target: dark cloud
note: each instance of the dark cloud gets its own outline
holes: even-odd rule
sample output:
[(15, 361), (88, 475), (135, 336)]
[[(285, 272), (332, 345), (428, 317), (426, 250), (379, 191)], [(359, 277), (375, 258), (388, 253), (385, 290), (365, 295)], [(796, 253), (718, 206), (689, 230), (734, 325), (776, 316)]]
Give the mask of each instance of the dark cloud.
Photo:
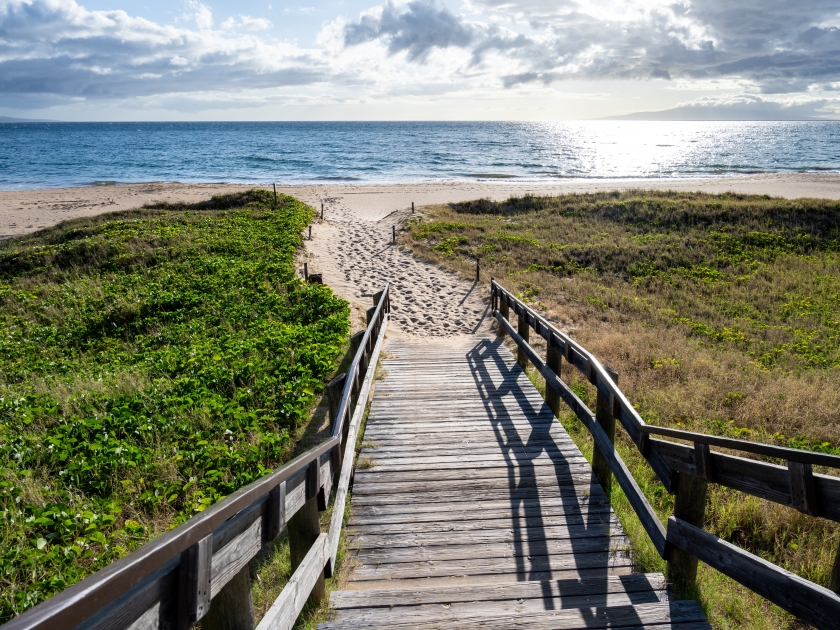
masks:
[(410, 60), (424, 61), (433, 48), (466, 47), (473, 43), (476, 36), (475, 28), (433, 0), (415, 0), (402, 8), (389, 1), (383, 5), (378, 15), (367, 14), (362, 16), (359, 21), (346, 26), (344, 33), (345, 45), (355, 45), (378, 39), (387, 40), (389, 53), (393, 54), (405, 51)]
[(538, 31), (528, 36), (470, 21), (439, 7), (435, 0), (417, 0), (399, 7), (388, 0), (379, 15), (370, 14), (344, 27), (347, 46), (382, 38), (391, 54), (407, 49), (409, 60), (426, 59), (431, 49), (459, 46), (472, 52), (473, 66), (486, 62), (493, 53), (518, 66), (518, 70), (500, 77), (506, 87), (532, 82), (551, 82), (566, 79), (704, 79), (733, 78), (755, 82), (764, 93), (802, 92), (815, 82), (827, 83), (840, 80), (840, 28), (825, 25), (839, 15), (836, 1), (813, 0), (802, 4), (776, 0), (698, 0), (649, 9), (642, 3), (616, 3), (612, 17), (588, 13), (583, 5), (567, 0), (474, 0), (473, 6), (499, 19), (528, 23)]

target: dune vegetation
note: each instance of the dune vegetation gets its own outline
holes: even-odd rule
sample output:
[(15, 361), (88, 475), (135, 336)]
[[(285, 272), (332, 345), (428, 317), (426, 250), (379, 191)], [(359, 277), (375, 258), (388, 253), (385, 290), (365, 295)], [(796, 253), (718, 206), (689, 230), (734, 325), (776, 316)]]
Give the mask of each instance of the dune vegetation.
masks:
[[(472, 278), (479, 257), (484, 281), (492, 276), (552, 320), (619, 373), (621, 387), (647, 422), (715, 434), (840, 454), (840, 203), (832, 201), (645, 191), (516, 198), (497, 203), (486, 200), (434, 207), (408, 225), (401, 242), (419, 255)], [(707, 510), (707, 530), (819, 584), (826, 585), (840, 537), (837, 524), (719, 487), (710, 486)], [(716, 628), (758, 628), (799, 627), (797, 620), (709, 568), (701, 566), (696, 595)], [(620, 430), (619, 450), (663, 520), (673, 511), (673, 501)], [(640, 570), (660, 570), (664, 567), (614, 483), (613, 502), (632, 539)], [(582, 425), (570, 415), (560, 418), (586, 455), (591, 457), (592, 443)], [(594, 390), (569, 370), (563, 374), (594, 409)]]
[(254, 190), (188, 206), (165, 205), (73, 221), (0, 246), (0, 623), (112, 561), (288, 460), (300, 428), (309, 418), (315, 394), (334, 369), (349, 330), (349, 307), (325, 286), (305, 284), (295, 272), (294, 257), (313, 210), (291, 197), (281, 197), (276, 208), (269, 192)]

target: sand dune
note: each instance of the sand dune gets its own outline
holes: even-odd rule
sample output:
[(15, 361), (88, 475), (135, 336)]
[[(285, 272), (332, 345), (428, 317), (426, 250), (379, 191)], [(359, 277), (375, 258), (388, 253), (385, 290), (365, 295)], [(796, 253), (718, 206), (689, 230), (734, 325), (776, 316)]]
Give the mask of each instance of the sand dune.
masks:
[[(408, 218), (412, 201), (419, 211), (422, 206), (486, 197), (500, 200), (512, 195), (587, 192), (632, 188), (649, 188), (712, 192), (733, 192), (788, 197), (816, 197), (840, 199), (840, 174), (764, 174), (733, 178), (649, 180), (567, 180), (550, 183), (485, 182), (421, 183), (412, 184), (279, 186), (277, 191), (295, 196), (319, 210), (324, 203), (325, 220), (314, 225), (312, 241), (306, 241), (306, 257), (310, 271), (323, 273), (324, 281), (354, 305), (358, 320), (372, 303), (371, 296), (390, 280), (393, 290), (393, 335), (440, 336), (467, 334), (489, 326), (486, 312), (486, 282), (477, 285), (419, 260), (391, 243), (391, 228)], [(111, 186), (0, 192), (0, 237), (10, 237), (30, 233), (69, 219), (134, 208), (156, 201), (198, 201), (220, 193), (251, 188), (245, 185), (153, 183)]]

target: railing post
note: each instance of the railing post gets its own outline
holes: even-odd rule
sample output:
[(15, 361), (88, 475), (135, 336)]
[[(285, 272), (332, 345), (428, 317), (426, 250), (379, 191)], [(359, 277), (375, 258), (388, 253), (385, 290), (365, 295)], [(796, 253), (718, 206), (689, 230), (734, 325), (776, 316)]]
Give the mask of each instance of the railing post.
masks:
[[(521, 336), (525, 343), (529, 343), (529, 327), (526, 313), (524, 309), (520, 307), (518, 315), (517, 333)], [(517, 362), (524, 371), (528, 364), (527, 356), (524, 349), (518, 346), (517, 355)]]
[(255, 618), (252, 598), (250, 572), (249, 566), (246, 565), (225, 585), (212, 601), (212, 605), (209, 612), (201, 621), (201, 630), (255, 630)]
[[(546, 366), (559, 377), (561, 376), (562, 362), (562, 354), (554, 344), (558, 341), (554, 334), (551, 333), (547, 347), (546, 358)], [(546, 384), (545, 401), (556, 417), (560, 415), (561, 400), (558, 392)]]
[(212, 533), (197, 542), (180, 554), (180, 559), (178, 583), (178, 614), (176, 626), (179, 630), (187, 630), (200, 620), (209, 612), (211, 601)]
[[(678, 473), (677, 491), (675, 497), (674, 516), (699, 528), (703, 528), (704, 524), (707, 489), (708, 481), (699, 477), (682, 473)], [(696, 581), (698, 561), (696, 557), (672, 545), (668, 554), (667, 567), (667, 573), (670, 580), (678, 585), (685, 587), (693, 587)]]
[[(347, 375), (344, 373), (335, 378), (327, 385), (326, 390), (329, 406), (329, 415), (331, 427), (335, 427), (337, 414)], [(342, 441), (341, 445), (333, 450), (334, 455), (332, 460), (334, 468), (334, 475), (337, 482), (341, 470), (346, 444), (346, 434), (349, 429), (349, 423), (344, 423), (342, 430)]]
[[(598, 389), (596, 403), (596, 420), (609, 438), (611, 443), (614, 443), (616, 424), (616, 420), (612, 413), (611, 396), (604, 396)], [(593, 451), (592, 469), (609, 498), (611, 491), (612, 473), (607, 460), (596, 446)], [(614, 383), (618, 384), (618, 372), (604, 365), (607, 373)]]
[[(293, 573), (297, 569), (320, 534), (320, 521), (318, 499), (319, 490), (318, 485), (318, 461), (317, 458), (307, 471), (306, 490), (306, 503), (289, 519), (287, 527), (289, 541), (291, 568)], [(321, 602), (326, 596), (325, 576), (322, 571), (309, 597), (309, 603), (315, 605)]]
[(358, 332), (351, 336), (350, 340), (350, 344), (351, 358), (355, 356), (356, 352), (357, 352), (365, 333), (364, 329), (363, 331)]
[[(364, 330), (358, 332), (351, 336), (350, 343), (351, 357), (355, 357), (364, 337), (365, 332)], [(351, 390), (351, 401), (349, 402), (355, 403), (358, 392), (359, 385), (357, 377), (360, 370), (358, 370), (354, 373), (347, 376), (353, 380), (353, 384)]]
[(835, 557), (834, 562), (830, 576), (829, 584), (828, 588), (834, 592), (840, 594), (840, 544), (838, 547)]
[[(500, 301), (500, 306), (499, 310), (501, 314), (505, 320), (510, 321), (509, 312), (509, 305), (505, 296), (500, 292), (498, 298)], [(506, 333), (505, 329), (500, 325), (499, 328), (499, 334), (502, 338)]]

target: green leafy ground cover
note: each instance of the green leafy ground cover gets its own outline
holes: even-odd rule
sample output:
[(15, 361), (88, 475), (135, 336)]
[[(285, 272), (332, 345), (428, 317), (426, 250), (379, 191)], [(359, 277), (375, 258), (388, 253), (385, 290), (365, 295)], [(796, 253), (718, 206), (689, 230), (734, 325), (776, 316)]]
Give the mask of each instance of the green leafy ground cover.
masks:
[[(756, 196), (639, 191), (515, 199), (496, 203), (485, 200), (435, 207), (409, 226), (401, 241), (419, 255), (474, 279), (476, 257), (481, 259), (482, 279), (494, 278), (554, 321), (619, 374), (619, 385), (647, 422), (703, 432), (840, 454), (840, 233), (840, 202), (808, 199), (788, 200)], [(708, 531), (825, 587), (840, 540), (840, 527), (835, 523), (802, 515), (795, 510), (712, 485), (706, 509)], [(776, 607), (708, 567), (701, 567), (697, 589), (682, 594), (699, 598), (715, 628), (774, 628), (803, 626)], [(663, 522), (673, 511), (673, 501), (620, 429), (617, 447)], [(619, 488), (613, 486), (613, 505), (631, 539), (640, 569), (653, 572), (664, 568)], [(591, 457), (592, 441), (582, 424), (569, 414), (559, 418), (586, 455)], [(564, 369), (563, 376), (594, 409), (594, 391), (574, 370)], [(537, 387), (544, 389), (541, 377), (531, 374)]]
[(277, 466), (291, 455), (295, 431), (307, 418), (316, 392), (333, 369), (348, 330), (349, 306), (324, 286), (304, 284), (294, 273), (294, 258), (301, 232), (313, 217), (310, 207), (284, 196), (275, 211), (270, 193), (256, 190), (190, 206), (165, 206), (76, 221), (0, 246), (0, 611), (2, 622), (107, 564)]

